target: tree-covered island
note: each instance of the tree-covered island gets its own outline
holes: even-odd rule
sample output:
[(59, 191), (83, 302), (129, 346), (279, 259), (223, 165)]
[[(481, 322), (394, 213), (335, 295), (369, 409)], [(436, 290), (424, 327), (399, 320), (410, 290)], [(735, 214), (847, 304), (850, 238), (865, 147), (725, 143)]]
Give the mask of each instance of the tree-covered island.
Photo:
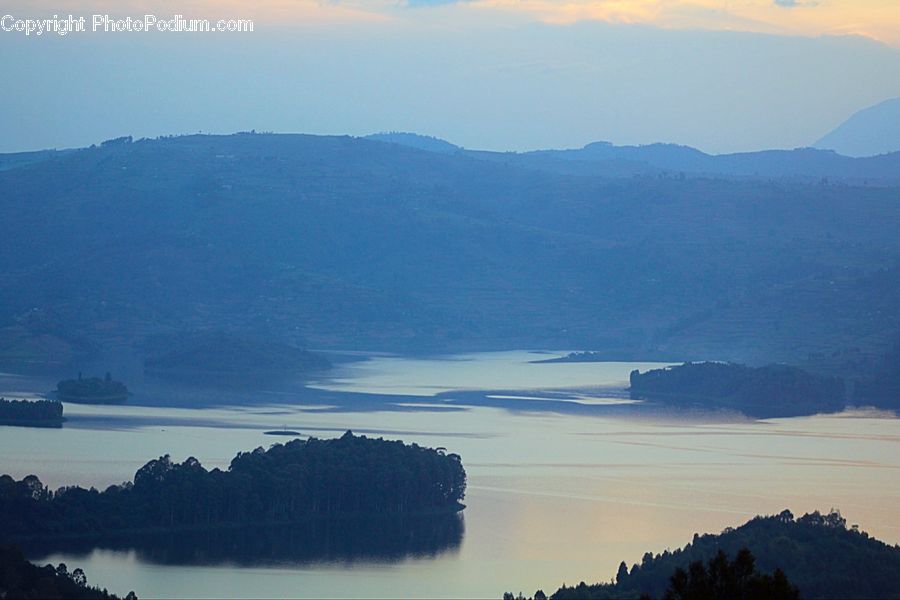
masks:
[(57, 396), (61, 401), (77, 403), (106, 404), (115, 404), (124, 402), (129, 394), (127, 386), (123, 383), (112, 379), (111, 375), (108, 371), (103, 379), (97, 377), (85, 378), (79, 373), (78, 378), (60, 381), (57, 385)]
[(0, 522), (0, 541), (14, 541), (42, 538), (53, 539), (144, 531), (164, 531), (302, 522), (323, 517), (405, 517), (452, 514), (461, 511), (467, 480), (459, 455), (400, 442), (356, 436), (348, 431), (341, 438), (297, 440), (237, 454), (227, 470), (206, 470), (194, 457), (175, 464), (168, 455), (152, 460), (138, 470), (132, 482), (111, 486), (103, 491), (72, 486), (51, 492), (33, 474), (18, 481), (7, 475), (0, 476), (0, 512), (6, 516)]
[(798, 368), (785, 365), (773, 365), (755, 368), (731, 363), (701, 362), (648, 371), (644, 373), (635, 370), (630, 373), (630, 392), (634, 398), (651, 400), (671, 405), (710, 410), (734, 410), (755, 418), (789, 417), (840, 411), (845, 407), (845, 387), (841, 378), (812, 374)]
[(57, 428), (61, 427), (64, 420), (62, 403), (50, 400), (8, 400), (0, 397), (0, 425), (8, 425), (34, 427), (46, 427)]

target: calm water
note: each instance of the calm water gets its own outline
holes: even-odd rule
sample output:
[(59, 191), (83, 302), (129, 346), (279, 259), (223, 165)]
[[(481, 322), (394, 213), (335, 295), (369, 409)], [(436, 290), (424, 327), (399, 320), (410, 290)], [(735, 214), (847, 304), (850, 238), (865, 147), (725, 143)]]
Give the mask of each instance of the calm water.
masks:
[[(839, 508), (848, 520), (891, 544), (900, 540), (900, 420), (880, 413), (861, 411), (831, 415), (755, 422), (721, 415), (680, 415), (627, 410), (620, 390), (632, 368), (649, 368), (647, 363), (531, 364), (545, 354), (506, 351), (419, 361), (386, 356), (346, 365), (311, 389), (258, 390), (229, 394), (228, 401), (258, 402), (254, 405), (197, 409), (150, 406), (99, 407), (66, 405), (69, 421), (61, 431), (0, 427), (0, 471), (20, 477), (33, 472), (52, 487), (71, 484), (103, 486), (129, 479), (146, 460), (168, 452), (179, 461), (193, 454), (208, 467), (225, 467), (236, 452), (280, 441), (261, 432), (282, 426), (320, 437), (334, 437), (347, 429), (445, 448), (462, 455), (469, 477), (462, 543), (433, 556), (389, 561), (364, 560), (263, 566), (175, 566), (157, 563), (140, 552), (104, 550), (34, 556), (35, 561), (83, 566), (91, 583), (124, 593), (133, 588), (140, 597), (499, 597), (503, 591), (554, 591), (560, 584), (611, 579), (620, 561), (637, 562), (644, 552), (684, 546), (695, 532), (716, 532), (761, 513)], [(157, 389), (147, 391), (135, 388), (135, 402), (160, 405), (173, 395), (212, 404), (221, 393)], [(4, 395), (28, 396), (48, 383), (4, 376)]]

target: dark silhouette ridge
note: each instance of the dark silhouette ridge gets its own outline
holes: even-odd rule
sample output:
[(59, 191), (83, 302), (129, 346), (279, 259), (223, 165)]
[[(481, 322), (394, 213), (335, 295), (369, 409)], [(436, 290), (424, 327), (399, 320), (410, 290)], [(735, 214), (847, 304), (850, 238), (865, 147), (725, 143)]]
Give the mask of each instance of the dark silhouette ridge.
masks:
[[(803, 599), (844, 600), (865, 600), (897, 598), (900, 587), (900, 546), (890, 546), (871, 537), (854, 525), (848, 528), (846, 520), (836, 511), (826, 514), (815, 511), (796, 519), (790, 511), (786, 510), (776, 516), (755, 517), (736, 529), (728, 528), (720, 534), (695, 535), (692, 541), (683, 548), (656, 554), (649, 552), (629, 569), (623, 561), (614, 582), (561, 587), (550, 597), (559, 600), (610, 600), (646, 597), (724, 599), (729, 595), (676, 595), (693, 581), (699, 587), (709, 587), (717, 569), (725, 574), (721, 581), (729, 582), (736, 569), (746, 571), (751, 553), (754, 568), (768, 578), (770, 598), (795, 598), (789, 588), (795, 585)], [(736, 557), (734, 563), (727, 562), (726, 556)], [(704, 563), (712, 565), (704, 569)]]

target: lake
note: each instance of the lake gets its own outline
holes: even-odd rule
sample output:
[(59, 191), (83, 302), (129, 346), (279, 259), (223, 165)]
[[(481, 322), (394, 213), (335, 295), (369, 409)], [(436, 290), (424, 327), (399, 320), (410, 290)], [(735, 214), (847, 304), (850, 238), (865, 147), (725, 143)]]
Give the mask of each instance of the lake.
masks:
[[(643, 553), (682, 546), (696, 533), (717, 532), (760, 514), (840, 509), (848, 521), (889, 543), (900, 543), (900, 420), (874, 410), (855, 410), (833, 415), (754, 421), (727, 414), (678, 413), (636, 407), (622, 392), (632, 368), (651, 369), (656, 363), (532, 363), (561, 353), (489, 352), (419, 360), (380, 355), (345, 364), (312, 385), (225, 392), (128, 381), (136, 395), (124, 406), (65, 405), (68, 421), (61, 430), (0, 427), (0, 471), (19, 478), (33, 472), (51, 487), (76, 484), (102, 487), (129, 479), (146, 461), (167, 453), (179, 461), (193, 455), (208, 467), (226, 467), (236, 452), (283, 441), (262, 432), (283, 427), (318, 437), (336, 437), (346, 430), (445, 448), (461, 455), (469, 478), (462, 541), (435, 554), (388, 559), (273, 561), (269, 564), (171, 564), (135, 550), (106, 549), (33, 555), (32, 560), (83, 567), (91, 583), (121, 594), (133, 589), (140, 597), (458, 597), (499, 598), (505, 590), (530, 594), (540, 587), (549, 594), (560, 585), (611, 579), (620, 561), (639, 562)], [(55, 382), (5, 375), (0, 378), (1, 395), (27, 397), (51, 388)], [(199, 408), (177, 406), (195, 401)]]

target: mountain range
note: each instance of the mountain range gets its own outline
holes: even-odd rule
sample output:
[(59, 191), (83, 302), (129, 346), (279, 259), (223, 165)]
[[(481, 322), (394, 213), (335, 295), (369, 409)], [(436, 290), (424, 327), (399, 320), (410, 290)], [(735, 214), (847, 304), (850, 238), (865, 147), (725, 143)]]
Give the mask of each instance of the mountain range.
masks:
[(0, 364), (63, 369), (109, 348), (137, 348), (154, 336), (213, 330), (314, 348), (385, 350), (416, 353), (513, 348), (603, 349), (621, 357), (802, 362), (812, 356), (841, 356), (861, 366), (885, 350), (900, 330), (900, 153), (859, 160), (816, 149), (713, 157), (688, 148), (667, 146), (623, 147), (597, 143), (575, 151), (497, 153), (413, 147), (391, 139), (275, 134), (118, 139), (94, 148), (0, 156)]

